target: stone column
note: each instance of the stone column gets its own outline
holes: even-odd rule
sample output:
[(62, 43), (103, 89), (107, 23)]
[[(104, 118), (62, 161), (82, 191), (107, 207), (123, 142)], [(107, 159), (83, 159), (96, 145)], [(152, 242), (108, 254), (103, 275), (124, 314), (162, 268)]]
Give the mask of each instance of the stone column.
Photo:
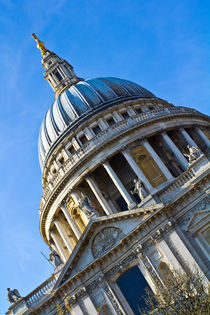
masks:
[(50, 232), (50, 234), (59, 252), (58, 253), (61, 257), (63, 262), (65, 263), (67, 261), (66, 256), (62, 247), (56, 236), (54, 232)]
[(188, 168), (188, 161), (186, 159), (174, 143), (171, 139), (167, 134), (166, 132), (162, 132), (161, 135), (163, 138), (163, 139), (168, 146), (171, 150), (176, 158), (182, 166), (184, 169), (185, 170), (189, 169)]
[(160, 169), (167, 179), (167, 180), (172, 181), (174, 178), (168, 169), (162, 161), (158, 155), (149, 143), (148, 141), (143, 141), (143, 144), (144, 146), (152, 157), (157, 164)]
[(88, 295), (86, 295), (82, 300), (86, 310), (87, 310), (89, 314), (93, 315), (97, 315), (98, 313), (92, 301)]
[(65, 230), (63, 230), (65, 229), (61, 227), (61, 223), (59, 221), (55, 220), (54, 219), (54, 223), (63, 241), (67, 247), (69, 251), (70, 255), (72, 253), (72, 249), (70, 244), (68, 240), (68, 237)]
[(182, 259), (188, 268), (193, 272), (196, 267), (203, 275), (203, 273), (201, 269), (192, 255), (178, 234), (176, 230), (175, 230), (170, 234), (169, 238), (172, 244), (172, 245), (175, 249), (180, 255)]
[(71, 189), (69, 193), (78, 204), (80, 197), (79, 199), (79, 195), (77, 191), (73, 189)]
[(82, 233), (81, 232), (78, 228), (76, 224), (72, 218), (71, 217), (67, 209), (64, 204), (61, 204), (60, 207), (63, 213), (69, 224), (77, 239), (79, 239)]
[(146, 253), (142, 251), (142, 249), (141, 244), (135, 251), (140, 263), (139, 266), (142, 273), (154, 292), (156, 291), (156, 285), (161, 286), (162, 284), (162, 280), (160, 276), (152, 263), (150, 259)]
[(182, 268), (180, 264), (169, 247), (165, 240), (162, 237), (157, 243), (157, 248), (161, 248), (160, 249), (163, 253), (165, 257), (171, 265), (175, 270), (182, 270)]
[(82, 311), (80, 306), (78, 305), (80, 304), (76, 304), (75, 306), (74, 304), (71, 310), (71, 314), (76, 315), (84, 315), (83, 311)]
[(137, 205), (136, 204), (131, 197), (122, 183), (110, 165), (107, 161), (106, 161), (102, 163), (103, 167), (104, 167), (115, 185), (121, 194), (122, 196), (125, 200), (127, 204), (129, 209), (133, 208)]
[(100, 204), (107, 215), (112, 214), (113, 212), (108, 203), (101, 192), (92, 176), (90, 175), (91, 176), (87, 176), (85, 179), (93, 192), (95, 195)]
[(210, 148), (210, 141), (209, 140), (199, 127), (196, 127), (196, 130), (199, 135), (202, 139), (208, 148)]
[(151, 194), (154, 192), (154, 189), (141, 170), (138, 166), (135, 161), (132, 157), (128, 151), (129, 150), (123, 150), (122, 153), (125, 158), (130, 166), (133, 170), (139, 179), (144, 183)]
[(184, 128), (181, 128), (180, 131), (183, 136), (187, 142), (190, 146), (194, 146), (194, 147), (198, 148), (197, 144), (196, 144), (189, 134), (188, 134)]

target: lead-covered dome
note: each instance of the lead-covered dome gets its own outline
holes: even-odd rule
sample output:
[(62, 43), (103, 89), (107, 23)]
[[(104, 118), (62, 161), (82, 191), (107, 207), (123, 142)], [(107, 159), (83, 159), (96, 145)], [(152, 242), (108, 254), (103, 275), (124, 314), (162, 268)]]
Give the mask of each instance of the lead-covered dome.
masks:
[(81, 81), (73, 85), (60, 94), (46, 114), (41, 126), (39, 138), (39, 159), (41, 168), (43, 168), (47, 156), (54, 143), (58, 141), (59, 138), (66, 129), (74, 126), (81, 118), (90, 113), (100, 108), (110, 106), (119, 102), (122, 100), (140, 98), (147, 98), (156, 97), (152, 93), (137, 84), (130, 81), (111, 77), (104, 78), (98, 78)]

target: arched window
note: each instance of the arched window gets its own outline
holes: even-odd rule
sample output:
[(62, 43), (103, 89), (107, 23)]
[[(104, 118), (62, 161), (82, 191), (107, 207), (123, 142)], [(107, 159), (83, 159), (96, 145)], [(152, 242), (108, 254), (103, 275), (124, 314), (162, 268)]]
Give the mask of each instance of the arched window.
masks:
[(137, 265), (128, 270), (119, 277), (116, 282), (134, 313), (135, 314), (139, 314), (139, 308), (146, 307), (143, 297), (145, 293), (145, 288), (147, 288), (148, 284)]

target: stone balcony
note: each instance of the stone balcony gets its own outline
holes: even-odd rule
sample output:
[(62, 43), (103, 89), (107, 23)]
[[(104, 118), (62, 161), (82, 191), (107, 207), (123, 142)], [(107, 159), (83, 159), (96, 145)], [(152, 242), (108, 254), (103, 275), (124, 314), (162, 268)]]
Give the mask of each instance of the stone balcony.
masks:
[(195, 184), (195, 182), (199, 180), (200, 177), (206, 176), (209, 172), (209, 164), (210, 164), (207, 158), (202, 154), (199, 158), (189, 165), (189, 166), (188, 170), (183, 173), (164, 188), (159, 191), (156, 195), (160, 201), (164, 203), (165, 202), (174, 198), (178, 195), (185, 189)]
[(45, 298), (50, 292), (53, 288), (56, 281), (56, 277), (54, 274), (44, 282), (30, 293), (25, 297), (22, 298), (15, 303), (11, 306), (6, 314), (10, 315), (11, 314), (21, 314), (28, 313), (27, 310), (31, 308)]

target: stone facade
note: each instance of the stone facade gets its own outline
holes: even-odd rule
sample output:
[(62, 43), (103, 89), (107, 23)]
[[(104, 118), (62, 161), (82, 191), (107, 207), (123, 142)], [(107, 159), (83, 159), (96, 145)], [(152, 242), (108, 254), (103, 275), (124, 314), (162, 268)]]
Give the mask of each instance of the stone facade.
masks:
[[(44, 240), (60, 257), (63, 263), (56, 268), (52, 276), (27, 296), (20, 299), (10, 307), (7, 314), (56, 314), (58, 304), (63, 308), (67, 299), (70, 306), (69, 314), (135, 314), (116, 282), (118, 278), (132, 267), (137, 266), (154, 292), (157, 285), (164, 285), (167, 268), (185, 271), (197, 267), (204, 276), (209, 279), (208, 261), (209, 251), (209, 138), (209, 118), (193, 109), (182, 107), (176, 107), (154, 96), (146, 97), (138, 95), (134, 98), (118, 99), (114, 102), (109, 101), (109, 106), (96, 107), (90, 116), (89, 112), (80, 117), (78, 122), (65, 129), (53, 144), (45, 158), (43, 170), (43, 195), (41, 199), (39, 211), (40, 221), (40, 232)], [(48, 50), (42, 61), (46, 70), (45, 60), (54, 59), (54, 70), (62, 65), (64, 70), (65, 62)], [(73, 85), (80, 81), (67, 62), (73, 75), (73, 81), (65, 77), (65, 81)], [(134, 190), (134, 180), (140, 180), (140, 188)], [(190, 148), (198, 153), (191, 153)], [(60, 90), (56, 89), (57, 96)]]

